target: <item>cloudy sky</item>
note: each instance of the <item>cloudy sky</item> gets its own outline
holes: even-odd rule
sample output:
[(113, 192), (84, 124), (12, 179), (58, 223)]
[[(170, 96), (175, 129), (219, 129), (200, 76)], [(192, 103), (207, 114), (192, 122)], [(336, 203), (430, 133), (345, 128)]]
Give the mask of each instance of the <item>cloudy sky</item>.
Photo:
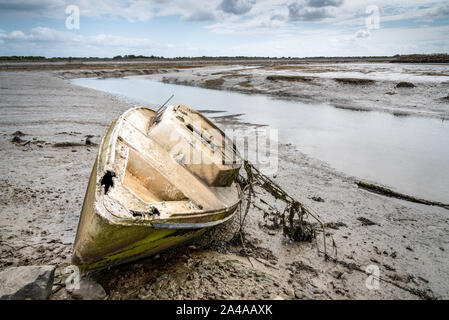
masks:
[[(110, 57), (127, 54), (173, 57), (180, 56), (276, 56), (280, 57), (386, 55), (413, 53), (434, 53), (449, 52), (449, 1), (395, 0), (222, 0), (108, 0), (18, 0), (12, 1), (0, 0), (0, 55), (84, 56)], [(76, 12), (79, 8), (79, 29), (77, 25)]]

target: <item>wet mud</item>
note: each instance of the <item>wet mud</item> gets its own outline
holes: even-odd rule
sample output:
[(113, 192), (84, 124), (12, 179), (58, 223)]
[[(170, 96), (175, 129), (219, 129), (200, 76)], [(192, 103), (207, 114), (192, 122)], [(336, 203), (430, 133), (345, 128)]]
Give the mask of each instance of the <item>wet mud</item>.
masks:
[[(91, 276), (105, 288), (108, 299), (396, 299), (410, 299), (449, 298), (449, 238), (449, 218), (444, 208), (420, 204), (376, 194), (357, 187), (357, 179), (338, 172), (322, 162), (307, 156), (291, 145), (281, 144), (279, 148), (279, 171), (271, 178), (293, 196), (318, 213), (326, 226), (328, 259), (322, 253), (324, 244), (322, 234), (317, 235), (316, 240), (308, 242), (292, 242), (277, 225), (258, 209), (262, 202), (250, 207), (245, 225), (245, 249), (233, 239), (238, 223), (238, 216), (227, 224), (211, 230), (201, 239), (143, 261), (117, 267)], [(57, 266), (52, 299), (73, 299), (64, 287), (80, 212), (89, 177), (101, 137), (113, 118), (139, 103), (130, 99), (73, 85), (57, 73), (45, 71), (23, 71), (19, 72), (0, 72), (0, 105), (2, 112), (0, 123), (0, 270), (13, 266), (48, 264)], [(379, 288), (372, 290), (366, 286), (368, 275), (365, 271), (370, 264), (379, 267), (381, 280)], [(195, 85), (213, 76), (206, 70), (202, 70), (206, 75), (202, 77), (194, 75), (200, 69), (184, 69)], [(251, 73), (251, 83), (267, 82), (264, 78), (274, 70), (264, 70), (260, 77), (245, 69), (245, 74)], [(173, 83), (184, 78), (164, 73)], [(228, 79), (243, 80), (231, 77), (225, 79), (222, 86), (229, 89)], [(381, 87), (378, 92), (396, 90), (392, 88)], [(278, 202), (266, 198), (270, 205), (277, 206)], [(436, 115), (443, 114), (441, 110), (432, 110)], [(250, 92), (252, 87), (238, 86)], [(267, 85), (260, 91), (265, 92), (271, 87)], [(378, 81), (369, 87), (379, 86)], [(214, 113), (204, 113), (212, 118)]]

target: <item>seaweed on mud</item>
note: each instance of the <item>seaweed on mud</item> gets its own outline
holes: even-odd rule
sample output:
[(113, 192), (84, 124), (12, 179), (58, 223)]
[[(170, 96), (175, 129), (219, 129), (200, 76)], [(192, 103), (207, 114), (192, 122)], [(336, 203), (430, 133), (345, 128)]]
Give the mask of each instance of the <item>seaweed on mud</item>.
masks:
[(325, 223), (326, 228), (328, 228), (332, 229), (337, 230), (341, 227), (347, 227), (347, 225), (345, 223), (341, 222), (328, 222), (330, 223)]
[(53, 147), (58, 147), (62, 148), (67, 147), (84, 146), (86, 145), (85, 143), (69, 142), (58, 142), (60, 143), (55, 143), (54, 142)]
[(223, 78), (217, 78), (215, 79), (211, 79), (204, 81), (203, 86), (207, 88), (215, 88), (223, 86), (224, 80)]
[(310, 82), (314, 80), (310, 77), (300, 76), (292, 76), (276, 75), (266, 76), (266, 80), (273, 81), (280, 81), (299, 82)]
[(308, 67), (301, 65), (274, 65), (276, 66), (268, 67), (269, 69), (282, 70), (299, 69), (305, 69)]
[(412, 83), (408, 82), (399, 82), (396, 86), (396, 88), (413, 88), (416, 86)]
[(423, 199), (416, 198), (412, 196), (400, 193), (384, 187), (368, 183), (363, 181), (360, 181), (356, 183), (359, 188), (378, 194), (407, 201), (412, 202), (418, 203), (431, 206), (436, 206), (444, 208), (449, 210), (449, 203), (443, 203), (435, 201), (431, 201)]
[(247, 81), (243, 81), (236, 84), (243, 87), (252, 87), (251, 82), (250, 80), (245, 80)]
[(362, 226), (367, 226), (378, 225), (378, 224), (367, 218), (363, 217), (359, 217), (356, 219), (362, 223)]
[(259, 199), (261, 203), (267, 205), (270, 210), (266, 211), (258, 207), (259, 209), (263, 210), (265, 216), (271, 215), (275, 218), (279, 219), (282, 226), (283, 233), (289, 238), (294, 241), (311, 241), (316, 238), (317, 231), (316, 228), (317, 225), (306, 221), (309, 216), (316, 220), (323, 229), (324, 249), (325, 256), (326, 256), (325, 231), (325, 225), (321, 222), (320, 218), (302, 203), (292, 197), (271, 179), (262, 173), (252, 164), (248, 160), (244, 160), (244, 167), (246, 174), (246, 178), (239, 174), (238, 181), (246, 198), (246, 206), (241, 212), (240, 227), (237, 234), (240, 238), (242, 245), (244, 238), (243, 228), (246, 216), (249, 210), (252, 199), (256, 196), (255, 187), (259, 187), (277, 200), (280, 200), (285, 203), (285, 208), (281, 211), (270, 205), (262, 199)]
[(350, 78), (335, 78), (334, 81), (345, 84), (356, 85), (371, 85), (375, 83), (375, 81), (370, 79), (366, 79)]

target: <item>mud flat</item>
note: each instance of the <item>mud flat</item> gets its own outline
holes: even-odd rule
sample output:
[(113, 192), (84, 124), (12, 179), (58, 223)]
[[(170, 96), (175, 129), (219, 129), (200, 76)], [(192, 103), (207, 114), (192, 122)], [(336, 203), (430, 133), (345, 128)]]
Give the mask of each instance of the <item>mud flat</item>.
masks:
[(399, 116), (417, 115), (427, 117), (436, 117), (444, 120), (449, 118), (449, 106), (446, 98), (449, 87), (449, 68), (448, 64), (434, 65), (401, 65), (390, 63), (362, 63), (334, 64), (330, 63), (276, 64), (270, 65), (248, 66), (208, 66), (200, 68), (185, 69), (173, 71), (169, 70), (163, 74), (148, 75), (149, 79), (170, 83), (202, 87), (212, 89), (237, 91), (250, 94), (255, 93), (269, 95), (273, 97), (312, 103), (326, 103), (339, 108), (358, 111), (383, 111)]
[[(290, 145), (279, 145), (279, 172), (272, 178), (293, 195), (317, 212), (327, 225), (328, 252), (335, 259), (327, 260), (317, 251), (323, 249), (322, 234), (313, 243), (293, 243), (284, 237), (281, 230), (271, 227), (258, 209), (252, 207), (247, 218), (247, 257), (243, 254), (241, 246), (229, 241), (236, 222), (213, 231), (202, 240), (136, 263), (122, 266), (92, 276), (105, 288), (109, 299), (241, 299), (366, 299), (393, 299), (449, 298), (449, 220), (448, 211), (443, 208), (413, 203), (372, 193), (357, 187), (355, 178), (343, 175), (319, 161), (305, 155)], [(69, 263), (78, 220), (88, 179), (102, 134), (114, 117), (139, 103), (130, 99), (72, 85), (58, 74), (46, 71), (24, 71), (20, 72), (0, 72), (0, 107), (2, 111), (0, 122), (0, 271), (10, 266), (50, 264), (57, 266), (52, 299), (72, 299), (64, 286), (65, 268)], [(369, 290), (366, 285), (367, 275), (363, 272), (370, 264), (379, 267), (381, 281), (378, 290)]]

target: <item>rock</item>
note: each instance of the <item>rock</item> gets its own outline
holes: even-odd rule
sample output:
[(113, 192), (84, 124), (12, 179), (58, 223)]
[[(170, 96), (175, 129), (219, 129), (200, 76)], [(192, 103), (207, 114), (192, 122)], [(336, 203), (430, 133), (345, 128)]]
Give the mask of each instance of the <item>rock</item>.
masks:
[(157, 281), (161, 281), (167, 279), (168, 278), (168, 274), (163, 274), (157, 278)]
[(74, 299), (81, 300), (101, 300), (105, 298), (107, 294), (101, 285), (91, 279), (82, 279), (79, 284), (79, 288), (75, 288), (71, 293), (71, 294)]
[(10, 141), (13, 143), (22, 143), (26, 141), (22, 139), (18, 136), (14, 136), (14, 138)]
[(310, 300), (310, 296), (309, 298), (301, 289), (297, 288), (294, 289), (294, 294), (296, 299), (305, 300)]
[(309, 292), (313, 295), (322, 294), (323, 292), (324, 291), (320, 289), (315, 285), (311, 283), (309, 283), (308, 285), (307, 283), (307, 288)]
[(48, 265), (42, 266), (30, 266), (12, 267), (0, 273), (0, 300), (23, 300), (27, 299), (38, 300), (43, 300), (47, 299), (51, 292), (54, 279), (55, 267)]

